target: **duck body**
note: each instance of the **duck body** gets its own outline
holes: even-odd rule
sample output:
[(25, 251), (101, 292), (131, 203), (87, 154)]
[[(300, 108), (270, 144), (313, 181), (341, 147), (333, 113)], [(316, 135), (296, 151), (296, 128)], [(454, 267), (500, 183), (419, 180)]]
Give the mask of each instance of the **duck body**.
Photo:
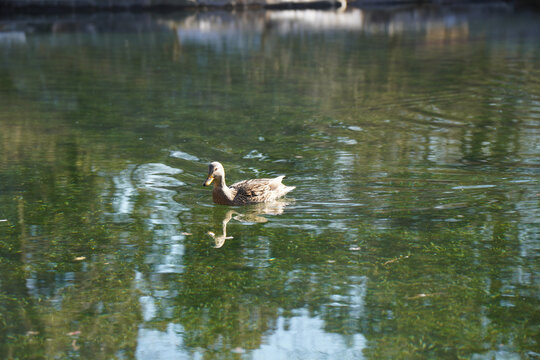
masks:
[(212, 195), (214, 203), (224, 205), (244, 205), (257, 203), (272, 202), (283, 196), (294, 189), (294, 186), (286, 186), (281, 182), (285, 176), (281, 176), (274, 178), (252, 179), (238, 182), (228, 187), (225, 182), (225, 172), (223, 166), (218, 162), (212, 162), (209, 166), (209, 172), (206, 180), (202, 185), (207, 186), (214, 182)]

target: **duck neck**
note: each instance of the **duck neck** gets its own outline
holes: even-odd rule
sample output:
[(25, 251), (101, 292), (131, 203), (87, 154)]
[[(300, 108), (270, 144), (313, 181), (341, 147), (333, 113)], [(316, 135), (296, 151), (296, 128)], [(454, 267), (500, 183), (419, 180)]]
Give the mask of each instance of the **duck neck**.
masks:
[(225, 181), (225, 176), (223, 175), (219, 176), (214, 177), (214, 189), (219, 188), (227, 188)]
[(223, 195), (228, 199), (226, 200), (232, 201), (234, 197), (230, 188), (228, 188), (225, 182), (225, 177), (223, 176), (218, 176), (220, 177), (215, 177), (214, 184), (214, 192), (216, 192)]

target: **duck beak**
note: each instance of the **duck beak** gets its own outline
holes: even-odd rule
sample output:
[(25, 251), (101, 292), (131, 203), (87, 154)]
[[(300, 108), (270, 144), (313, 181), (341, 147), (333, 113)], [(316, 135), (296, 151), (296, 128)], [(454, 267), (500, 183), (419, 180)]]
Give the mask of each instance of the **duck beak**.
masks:
[(209, 175), (206, 180), (203, 184), (203, 186), (208, 186), (213, 182), (214, 178), (212, 175)]

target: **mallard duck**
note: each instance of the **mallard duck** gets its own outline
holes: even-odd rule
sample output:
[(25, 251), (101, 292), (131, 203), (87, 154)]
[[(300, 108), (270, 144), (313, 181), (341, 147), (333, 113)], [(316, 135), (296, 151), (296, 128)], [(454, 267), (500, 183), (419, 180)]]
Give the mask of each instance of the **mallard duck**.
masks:
[(225, 171), (223, 165), (218, 162), (213, 162), (209, 165), (208, 176), (203, 185), (208, 186), (214, 181), (214, 185), (212, 194), (214, 203), (225, 205), (243, 205), (256, 203), (271, 202), (283, 196), (294, 189), (296, 187), (282, 184), (282, 179), (286, 176), (281, 176), (274, 178), (255, 179), (240, 181), (228, 187), (225, 182)]

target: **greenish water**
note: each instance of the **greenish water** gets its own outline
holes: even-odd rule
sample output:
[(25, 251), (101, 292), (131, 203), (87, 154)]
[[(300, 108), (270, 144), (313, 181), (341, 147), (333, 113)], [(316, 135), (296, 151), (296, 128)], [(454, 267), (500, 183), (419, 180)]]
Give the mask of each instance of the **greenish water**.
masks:
[[(540, 359), (540, 214), (540, 23), (538, 14), (472, 8), (465, 11), (419, 9), (390, 11), (209, 13), (169, 15), (95, 15), (83, 17), (37, 18), (2, 21), (0, 37), (0, 358), (10, 359)], [(201, 187), (210, 160), (224, 163), (229, 181), (286, 174), (285, 183), (297, 187), (286, 202), (260, 207), (231, 208), (212, 204), (210, 189)]]

